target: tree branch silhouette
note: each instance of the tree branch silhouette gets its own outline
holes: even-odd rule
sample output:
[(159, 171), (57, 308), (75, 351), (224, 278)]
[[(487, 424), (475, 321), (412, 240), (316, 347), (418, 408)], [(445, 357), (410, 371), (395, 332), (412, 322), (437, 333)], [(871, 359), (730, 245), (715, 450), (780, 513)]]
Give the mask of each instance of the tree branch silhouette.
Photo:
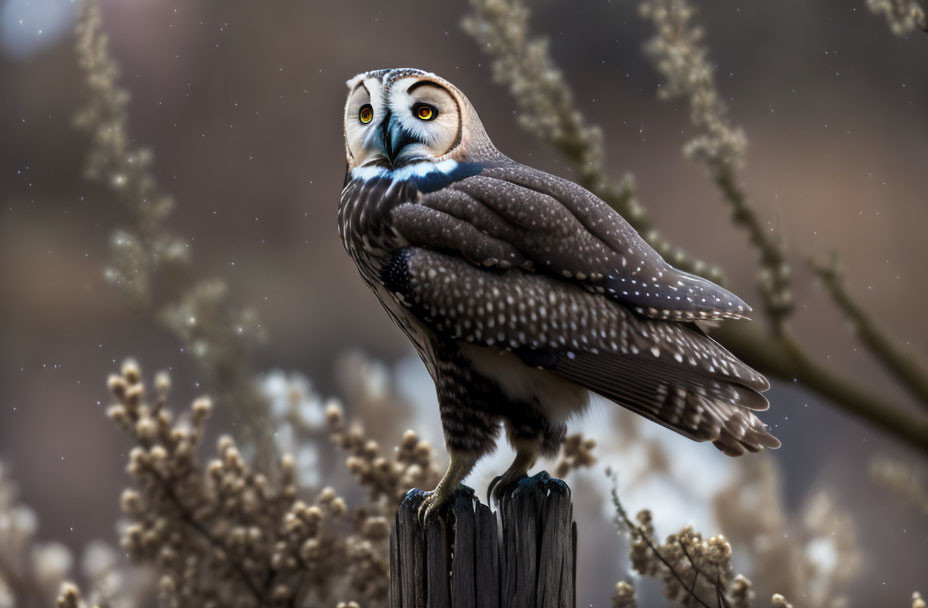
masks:
[[(711, 334), (735, 355), (767, 375), (786, 382), (796, 381), (838, 408), (864, 420), (928, 456), (928, 419), (872, 392), (850, 377), (831, 370), (816, 361), (791, 332), (786, 321), (793, 312), (790, 293), (790, 272), (784, 245), (770, 234), (736, 177), (744, 156), (744, 133), (729, 123), (724, 102), (715, 85), (701, 29), (690, 21), (695, 11), (684, 0), (648, 0), (641, 5), (642, 16), (655, 24), (656, 34), (645, 49), (664, 81), (660, 91), (660, 98), (687, 98), (697, 135), (684, 146), (685, 156), (702, 166), (732, 212), (733, 223), (747, 232), (752, 246), (759, 254), (759, 285), (763, 300), (764, 324), (739, 322), (723, 324)], [(520, 124), (541, 141), (557, 149), (580, 176), (579, 182), (620, 212), (671, 264), (721, 283), (723, 274), (661, 239), (636, 196), (631, 177), (616, 180), (607, 174), (602, 159), (602, 135), (598, 127), (591, 126), (573, 102), (574, 97), (563, 75), (548, 53), (546, 41), (533, 35), (528, 25), (529, 11), (519, 0), (471, 0), (472, 12), (462, 24), (491, 58), (494, 81), (507, 85), (520, 111)], [(910, 390), (925, 382), (912, 360), (872, 328), (876, 326), (846, 292), (840, 291), (836, 303), (868, 335), (860, 337), (879, 360), (890, 368)]]

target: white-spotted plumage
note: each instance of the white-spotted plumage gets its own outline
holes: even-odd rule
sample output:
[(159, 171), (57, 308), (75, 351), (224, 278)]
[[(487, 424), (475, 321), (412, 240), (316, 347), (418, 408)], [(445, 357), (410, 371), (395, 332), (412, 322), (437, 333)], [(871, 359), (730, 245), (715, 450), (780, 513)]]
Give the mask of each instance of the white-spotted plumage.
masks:
[(730, 456), (779, 445), (753, 412), (766, 409), (767, 380), (706, 335), (696, 322), (745, 318), (750, 309), (740, 298), (707, 280), (670, 267), (611, 207), (579, 185), (514, 162), (500, 153), (489, 140), (473, 107), (459, 90), (434, 74), (406, 68), (368, 72), (350, 80), (345, 125), (348, 170), (339, 211), (339, 228), (345, 247), (392, 318), (412, 340), (435, 380), (452, 466), (432, 502), (441, 502), (478, 457), (492, 448), (500, 422), (521, 455), (502, 478), (509, 483), (534, 461), (535, 452), (555, 452), (564, 435), (567, 416), (584, 410), (588, 389), (695, 440), (710, 441)]

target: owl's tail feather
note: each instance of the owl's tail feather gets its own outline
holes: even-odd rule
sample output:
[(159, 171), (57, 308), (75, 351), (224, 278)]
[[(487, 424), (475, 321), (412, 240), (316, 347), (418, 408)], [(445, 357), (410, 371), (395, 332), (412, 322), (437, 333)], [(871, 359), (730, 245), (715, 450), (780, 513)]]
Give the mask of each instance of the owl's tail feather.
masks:
[(746, 451), (757, 452), (764, 448), (778, 448), (780, 443), (753, 412), (767, 409), (768, 403), (762, 394), (733, 378), (729, 381), (699, 373), (698, 368), (693, 370), (640, 356), (603, 353), (565, 352), (557, 356), (555, 368), (561, 375), (655, 422), (697, 441), (712, 441), (717, 448), (729, 456), (740, 456)]

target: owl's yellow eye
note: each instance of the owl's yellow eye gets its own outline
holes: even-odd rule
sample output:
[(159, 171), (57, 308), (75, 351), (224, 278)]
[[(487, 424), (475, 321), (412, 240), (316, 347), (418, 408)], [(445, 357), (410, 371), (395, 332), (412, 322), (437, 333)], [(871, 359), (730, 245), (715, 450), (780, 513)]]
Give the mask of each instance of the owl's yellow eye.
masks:
[(359, 113), (359, 119), (362, 124), (367, 124), (371, 122), (373, 118), (374, 113), (371, 104), (365, 104), (360, 108)]
[(434, 106), (422, 103), (418, 103), (414, 108), (414, 112), (417, 118), (424, 121), (430, 121), (437, 117), (438, 111)]

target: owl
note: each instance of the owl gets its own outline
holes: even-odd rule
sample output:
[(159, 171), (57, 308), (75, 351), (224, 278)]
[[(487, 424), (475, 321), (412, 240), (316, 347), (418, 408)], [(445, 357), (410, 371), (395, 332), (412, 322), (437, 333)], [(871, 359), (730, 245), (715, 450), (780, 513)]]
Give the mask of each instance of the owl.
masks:
[(745, 319), (750, 309), (740, 298), (705, 279), (673, 268), (611, 207), (581, 186), (509, 159), (492, 144), (469, 100), (447, 80), (423, 70), (399, 68), (368, 71), (349, 80), (344, 117), (347, 169), (338, 214), (339, 234), (361, 277), (414, 346), (435, 383), (450, 466), (419, 512), (426, 519), (444, 504), (480, 458), (494, 449), (501, 428), (517, 454), (512, 465), (490, 485), (496, 499), (526, 475), (539, 456), (555, 455), (565, 436), (567, 420), (585, 411), (592, 392), (696, 441), (709, 441), (730, 457), (780, 445), (754, 413), (767, 409), (767, 380), (704, 333), (705, 321)]

